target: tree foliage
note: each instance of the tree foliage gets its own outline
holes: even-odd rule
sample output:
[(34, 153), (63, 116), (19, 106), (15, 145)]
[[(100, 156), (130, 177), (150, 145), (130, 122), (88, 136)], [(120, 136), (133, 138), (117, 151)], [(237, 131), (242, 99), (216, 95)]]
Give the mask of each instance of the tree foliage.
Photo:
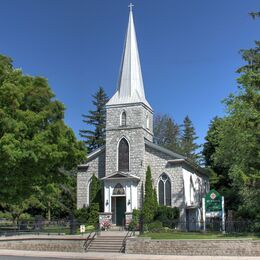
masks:
[(176, 124), (172, 118), (167, 115), (156, 115), (154, 118), (154, 129), (155, 143), (175, 152), (179, 152), (180, 150), (180, 141), (179, 143), (180, 135), (180, 127)]
[(99, 206), (99, 210), (102, 210), (103, 203), (101, 191), (102, 188), (101, 181), (93, 174), (90, 185), (90, 206), (93, 203), (97, 203)]
[[(260, 106), (260, 42), (256, 42), (256, 46), (248, 50), (242, 50), (241, 53), (246, 64), (236, 71), (241, 74), (237, 81), (239, 85), (237, 94), (232, 94), (224, 101), (227, 110), (227, 114), (216, 127), (217, 135), (215, 143), (213, 139), (209, 138), (214, 147), (210, 159), (210, 166), (215, 168), (220, 166), (224, 169), (228, 169), (228, 176), (227, 180), (231, 181), (232, 188), (236, 191), (237, 196), (239, 197), (238, 212), (240, 216), (247, 218), (260, 219), (260, 196), (259, 149), (260, 145), (259, 130), (260, 114), (259, 110)], [(208, 150), (208, 145), (204, 147), (204, 151)], [(219, 176), (222, 174), (218, 171)]]
[(87, 124), (88, 128), (89, 129), (80, 130), (80, 134), (86, 144), (89, 151), (90, 152), (101, 146), (105, 144), (105, 135), (106, 113), (105, 106), (108, 101), (108, 98), (103, 88), (101, 86), (93, 96), (93, 100), (92, 102), (95, 108), (95, 110), (90, 110), (88, 115), (83, 114), (83, 122)]
[(35, 77), (24, 75), (21, 70), (14, 69), (10, 58), (0, 55), (0, 162), (0, 174), (1, 178), (0, 187), (0, 202), (19, 206), (27, 200), (37, 193), (37, 189), (45, 190), (45, 195), (48, 196), (48, 187), (63, 184), (67, 180), (62, 169), (71, 170), (85, 158), (85, 149), (83, 144), (77, 141), (73, 132), (70, 128), (66, 126), (63, 120), (64, 116), (64, 105), (56, 99), (46, 79), (39, 77)]
[(157, 209), (158, 205), (156, 193), (153, 187), (152, 177), (151, 174), (151, 169), (149, 165), (147, 168), (146, 174), (145, 187), (145, 193), (143, 209), (142, 213), (144, 222), (147, 223), (148, 223), (152, 222), (155, 216)]
[(239, 199), (233, 186), (232, 185), (232, 180), (229, 175), (229, 167), (225, 166), (222, 164), (214, 161), (214, 157), (217, 149), (218, 149), (221, 136), (221, 130), (223, 122), (223, 118), (215, 117), (211, 122), (207, 134), (205, 138), (206, 142), (204, 144), (202, 153), (204, 157), (205, 165), (211, 172), (210, 180), (210, 184), (211, 188), (215, 189), (222, 194), (225, 198), (226, 209), (231, 210), (237, 210), (238, 205), (239, 203)]
[(183, 123), (182, 128), (183, 128), (180, 142), (181, 150), (182, 154), (186, 156), (196, 162), (199, 158), (199, 156), (197, 153), (197, 149), (199, 148), (199, 144), (198, 146), (195, 141), (198, 137), (196, 136), (195, 129), (192, 122), (188, 116), (186, 116), (183, 121)]
[(197, 145), (196, 140), (197, 139), (194, 126), (193, 126), (192, 122), (187, 115), (184, 120), (182, 125), (178, 125), (170, 116), (166, 115), (156, 115), (154, 118), (154, 142), (159, 145), (164, 147), (174, 152), (179, 153), (189, 158), (195, 162), (199, 162), (200, 156), (198, 152), (199, 145)]

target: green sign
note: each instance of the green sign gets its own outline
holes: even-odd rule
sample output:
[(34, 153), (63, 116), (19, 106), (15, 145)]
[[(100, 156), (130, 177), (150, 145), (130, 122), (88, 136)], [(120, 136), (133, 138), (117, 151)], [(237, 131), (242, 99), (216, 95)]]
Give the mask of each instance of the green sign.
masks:
[(206, 195), (205, 200), (205, 206), (206, 212), (218, 212), (222, 210), (222, 200), (221, 196), (217, 191), (213, 189), (214, 190), (210, 190)]

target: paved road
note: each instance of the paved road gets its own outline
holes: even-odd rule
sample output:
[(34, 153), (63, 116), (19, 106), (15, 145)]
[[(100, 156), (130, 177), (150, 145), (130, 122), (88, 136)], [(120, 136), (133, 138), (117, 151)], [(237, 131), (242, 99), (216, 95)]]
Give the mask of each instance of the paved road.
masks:
[(249, 257), (227, 256), (187, 256), (165, 255), (142, 255), (132, 254), (110, 253), (84, 253), (62, 252), (52, 252), (36, 251), (32, 251), (10, 250), (0, 249), (0, 260), (59, 260), (63, 260), (74, 259), (81, 260), (85, 259), (92, 260), (134, 260), (132, 259), (139, 260), (191, 260), (189, 259), (196, 260), (259, 260), (259, 257)]
[(64, 260), (64, 259), (68, 260), (68, 258), (49, 258), (43, 257), (45, 258), (41, 257), (40, 258), (38, 257), (34, 257), (18, 256), (0, 256), (0, 260), (37, 260), (35, 259), (40, 260)]

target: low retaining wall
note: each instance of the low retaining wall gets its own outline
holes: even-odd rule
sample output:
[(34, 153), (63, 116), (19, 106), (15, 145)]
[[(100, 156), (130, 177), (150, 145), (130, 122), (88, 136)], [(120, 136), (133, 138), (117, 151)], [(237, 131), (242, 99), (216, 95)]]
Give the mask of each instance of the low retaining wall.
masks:
[(86, 238), (76, 237), (72, 238), (60, 237), (44, 237), (32, 236), (28, 237), (26, 236), (22, 236), (24, 237), (1, 238), (0, 241), (0, 249), (22, 250), (39, 251), (48, 251), (71, 252), (84, 252), (84, 243)]
[(221, 256), (260, 256), (260, 241), (256, 240), (185, 240), (155, 240), (148, 238), (128, 238), (126, 245), (126, 253), (131, 254), (138, 254), (171, 255), (198, 255)]

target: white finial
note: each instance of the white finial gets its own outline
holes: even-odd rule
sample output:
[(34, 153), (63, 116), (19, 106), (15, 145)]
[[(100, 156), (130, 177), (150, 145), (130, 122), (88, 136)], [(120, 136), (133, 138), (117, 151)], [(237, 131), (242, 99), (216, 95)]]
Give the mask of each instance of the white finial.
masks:
[(128, 7), (130, 8), (130, 12), (132, 12), (132, 7), (134, 6), (131, 2)]

